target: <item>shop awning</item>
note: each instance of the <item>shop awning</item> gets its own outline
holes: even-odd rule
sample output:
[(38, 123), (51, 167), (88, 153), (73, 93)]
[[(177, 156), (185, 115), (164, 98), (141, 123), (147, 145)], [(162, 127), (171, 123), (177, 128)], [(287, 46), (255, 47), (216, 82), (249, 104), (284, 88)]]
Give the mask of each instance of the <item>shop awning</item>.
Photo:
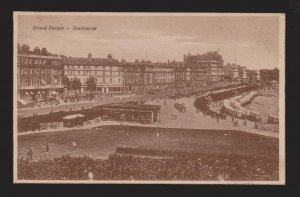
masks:
[(57, 94), (57, 92), (55, 91), (50, 92), (53, 94)]
[(73, 119), (81, 117), (84, 117), (84, 115), (80, 114), (72, 114), (74, 115), (69, 115), (62, 118), (66, 120)]

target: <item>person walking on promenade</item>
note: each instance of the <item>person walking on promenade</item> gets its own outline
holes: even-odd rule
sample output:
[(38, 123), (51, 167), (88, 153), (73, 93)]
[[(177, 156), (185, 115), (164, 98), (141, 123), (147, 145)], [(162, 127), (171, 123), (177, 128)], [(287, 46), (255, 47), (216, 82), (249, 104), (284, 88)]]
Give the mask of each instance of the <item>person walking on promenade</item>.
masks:
[(72, 141), (72, 145), (73, 149), (76, 149), (77, 145), (76, 141), (74, 141), (76, 140)]
[(90, 181), (93, 181), (94, 179), (94, 175), (91, 171), (88, 173), (88, 177)]
[(243, 123), (243, 126), (246, 127), (247, 123), (246, 118)]
[(27, 160), (32, 160), (33, 155), (33, 151), (29, 148), (27, 148)]
[(47, 158), (49, 155), (49, 146), (47, 142), (45, 145), (45, 150)]
[(42, 146), (42, 151), (44, 155), (46, 151), (46, 147), (44, 143)]

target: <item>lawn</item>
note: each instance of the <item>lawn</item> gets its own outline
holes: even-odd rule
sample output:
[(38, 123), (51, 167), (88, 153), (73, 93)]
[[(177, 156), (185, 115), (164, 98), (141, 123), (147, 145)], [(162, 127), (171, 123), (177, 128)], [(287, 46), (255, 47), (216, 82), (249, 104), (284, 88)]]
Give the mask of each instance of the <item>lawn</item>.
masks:
[[(239, 131), (224, 131), (216, 130), (168, 129), (137, 127), (123, 126), (123, 130), (118, 126), (104, 126), (99, 128), (86, 130), (62, 131), (18, 136), (18, 155), (26, 157), (26, 148), (30, 147), (33, 151), (33, 160), (58, 157), (62, 155), (69, 154), (72, 156), (80, 156), (87, 155), (93, 158), (107, 158), (110, 154), (114, 153), (117, 147), (139, 147), (166, 150), (184, 150), (201, 151), (223, 153), (236, 153), (244, 155), (266, 155), (274, 157), (278, 157), (279, 148), (278, 139)], [(50, 152), (48, 158), (43, 154), (41, 147), (43, 143), (48, 143), (50, 147)], [(78, 145), (75, 149), (71, 146), (74, 139)], [(164, 132), (157, 138), (157, 131)]]

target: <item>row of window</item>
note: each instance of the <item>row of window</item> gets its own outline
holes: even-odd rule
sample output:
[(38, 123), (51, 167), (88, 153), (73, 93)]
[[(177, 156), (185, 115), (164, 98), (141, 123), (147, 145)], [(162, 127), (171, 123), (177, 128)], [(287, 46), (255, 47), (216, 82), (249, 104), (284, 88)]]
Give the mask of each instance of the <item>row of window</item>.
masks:
[(65, 75), (82, 75), (80, 76), (87, 75), (99, 75), (114, 76), (120, 76), (123, 74), (120, 71), (116, 72), (118, 71), (112, 72), (114, 71), (84, 71), (80, 70), (82, 71), (65, 71)]
[[(105, 83), (103, 84), (108, 83), (115, 83), (113, 84), (118, 83), (123, 83), (123, 79), (121, 78), (116, 78), (118, 79), (114, 78), (111, 78), (107, 77), (105, 78), (95, 78), (95, 82), (98, 83)], [(88, 80), (88, 78), (82, 78), (84, 79), (80, 79), (82, 84), (85, 84)], [(71, 81), (75, 79), (74, 78), (70, 78)]]
[(80, 65), (65, 65), (65, 69), (87, 69), (91, 70), (89, 69), (96, 70), (109, 70), (107, 71), (112, 70), (116, 71), (118, 70), (122, 70), (122, 67), (114, 66), (101, 66), (95, 65), (97, 66)]
[(54, 69), (48, 69), (32, 68), (19, 68), (19, 74), (55, 74), (60, 75), (62, 74), (62, 70)]
[[(175, 79), (173, 78), (156, 78), (158, 79), (153, 79), (152, 82), (155, 83), (170, 83), (175, 81)], [(141, 83), (143, 82), (142, 78), (141, 80), (135, 79), (127, 79), (127, 83)], [(146, 80), (147, 83), (150, 83), (151, 81), (148, 77)]]
[(41, 79), (37, 78), (39, 79), (22, 79), (20, 80), (21, 86), (25, 87), (29, 87), (34, 86), (32, 87), (47, 85), (61, 85), (61, 81), (62, 82), (60, 78), (52, 80)]
[(18, 57), (17, 62), (19, 64), (28, 65), (32, 64), (37, 65), (60, 65), (60, 60), (56, 59), (52, 60), (47, 59), (31, 58)]

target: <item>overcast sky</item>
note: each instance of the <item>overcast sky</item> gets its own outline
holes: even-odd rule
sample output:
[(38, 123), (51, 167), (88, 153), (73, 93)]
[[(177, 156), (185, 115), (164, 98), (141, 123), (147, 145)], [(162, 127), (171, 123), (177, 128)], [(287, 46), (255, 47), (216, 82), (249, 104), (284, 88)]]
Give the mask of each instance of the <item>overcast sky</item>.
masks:
[[(92, 53), (93, 57), (105, 57), (109, 53), (119, 60), (124, 58), (128, 61), (132, 61), (136, 59), (148, 59), (155, 62), (159, 60), (163, 62), (170, 60), (183, 61), (183, 55), (188, 53), (195, 54), (219, 49), (225, 63), (236, 63), (245, 66), (250, 69), (271, 68), (278, 66), (279, 40), (279, 16), (237, 16), (56, 16), (46, 16), (18, 15), (18, 28), (17, 41), (21, 44), (29, 44), (32, 49), (37, 46), (47, 48), (49, 52), (61, 54), (68, 56), (87, 57), (88, 53)], [(58, 31), (44, 31), (33, 30), (33, 26), (51, 26), (59, 26), (70, 27), (70, 30)], [(74, 26), (85, 26), (96, 27), (97, 31), (77, 31), (71, 30)]]

